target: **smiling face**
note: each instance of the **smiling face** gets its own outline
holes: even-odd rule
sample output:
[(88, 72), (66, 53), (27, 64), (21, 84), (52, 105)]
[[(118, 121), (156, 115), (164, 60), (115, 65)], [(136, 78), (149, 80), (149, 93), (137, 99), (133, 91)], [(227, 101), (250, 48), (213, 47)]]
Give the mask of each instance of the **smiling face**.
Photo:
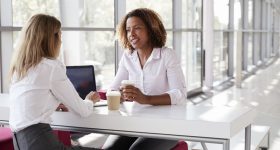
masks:
[(149, 36), (147, 28), (144, 23), (140, 18), (136, 17), (131, 17), (127, 19), (126, 24), (127, 39), (134, 49), (146, 49), (151, 47), (151, 45), (149, 41)]

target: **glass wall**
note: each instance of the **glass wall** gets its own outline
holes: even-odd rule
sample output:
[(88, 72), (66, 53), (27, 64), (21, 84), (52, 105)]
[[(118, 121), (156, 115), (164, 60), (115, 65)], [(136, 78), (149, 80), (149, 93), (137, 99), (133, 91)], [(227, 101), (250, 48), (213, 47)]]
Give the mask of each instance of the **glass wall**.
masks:
[[(169, 31), (172, 31), (173, 26), (172, 17), (173, 16), (172, 13), (172, 0), (152, 0), (154, 1), (146, 0), (136, 0), (130, 1), (132, 0), (126, 0), (126, 13), (127, 13), (134, 9), (139, 8), (148, 8), (152, 9), (159, 14), (161, 18), (165, 28)], [(166, 46), (171, 47), (173, 47), (172, 43), (173, 41), (172, 37), (172, 32), (167, 32), (167, 37)], [(161, 7), (158, 7), (158, 4), (162, 4)]]
[(229, 0), (224, 0), (222, 1), (218, 0), (214, 0), (214, 41), (213, 62), (213, 74), (214, 86), (228, 79), (229, 75), (228, 76), (229, 62)]
[[(150, 8), (156, 11), (161, 17), (164, 25), (168, 32), (167, 37), (167, 41), (166, 46), (170, 47), (174, 47), (173, 43), (179, 43), (181, 46), (176, 45), (181, 49), (175, 49), (181, 57), (182, 68), (184, 73), (186, 77), (186, 80), (188, 84), (188, 90), (191, 91), (202, 87), (202, 58), (201, 60), (202, 55), (201, 34), (202, 6), (201, 1), (182, 0), (179, 7), (180, 7), (181, 13), (178, 12), (179, 14), (176, 19), (180, 22), (175, 30), (175, 28), (172, 22), (176, 22), (173, 17), (175, 15), (172, 6), (177, 4), (172, 4), (172, 0), (156, 0), (152, 1), (148, 0), (136, 0), (132, 1), (128, 0), (126, 2), (126, 13), (134, 9), (143, 7)], [(179, 35), (180, 38), (175, 41), (173, 34)], [(158, 7), (158, 4), (161, 4), (161, 7)]]
[[(107, 88), (113, 79), (115, 71), (115, 55), (114, 20), (114, 3), (110, 0), (104, 0), (100, 1), (96, 0), (75, 0), (70, 3), (66, 0), (35, 1), (21, 0), (13, 0), (12, 6), (13, 10), (13, 26), (17, 26), (22, 27), (28, 18), (34, 14), (39, 13), (44, 13), (53, 15), (60, 19), (62, 23), (62, 42), (61, 55), (60, 59), (67, 65), (94, 65), (95, 70), (97, 89), (103, 89)], [(14, 43), (16, 43), (18, 39), (18, 34), (16, 33), (12, 35)]]
[[(60, 59), (67, 65), (95, 65), (97, 89), (107, 89), (112, 81), (114, 77), (120, 57), (119, 45), (115, 39), (116, 27), (123, 15), (135, 8), (144, 7), (150, 8), (157, 12), (161, 17), (167, 32), (167, 41), (166, 46), (173, 48), (180, 57), (183, 71), (186, 79), (189, 93), (190, 92), (202, 89), (204, 70), (204, 52), (202, 46), (203, 41), (202, 22), (203, 0), (132, 0), (121, 1), (115, 0), (47, 0), (49, 1), (41, 0), (0, 0), (1, 14), (1, 24), (0, 28), (1, 36), (1, 51), (0, 55), (1, 63), (0, 67), (1, 71), (1, 92), (8, 92), (8, 73), (11, 56), (18, 40), (19, 32), (24, 24), (31, 15), (38, 13), (44, 13), (53, 15), (60, 19), (62, 23), (62, 45)], [(223, 82), (234, 77), (237, 62), (242, 62), (243, 72), (253, 72), (255, 68), (264, 63), (275, 56), (279, 53), (279, 10), (275, 9), (274, 2), (262, 0), (213, 0), (213, 20), (214, 25), (213, 41), (214, 48), (210, 53), (211, 58), (206, 60), (212, 60), (213, 64), (213, 70), (207, 74), (213, 76), (213, 86)], [(236, 51), (242, 50), (242, 58), (236, 58)], [(209, 80), (211, 86), (212, 82)]]
[[(20, 31), (25, 22), (33, 15), (39, 13), (43, 13), (55, 16), (62, 22), (62, 43), (60, 59), (67, 65), (94, 65), (95, 69), (96, 79), (98, 89), (107, 89), (114, 77), (117, 67), (116, 61), (119, 60), (117, 53), (118, 49), (115, 38), (116, 27), (123, 14), (119, 11), (125, 10), (124, 14), (135, 8), (144, 7), (150, 8), (154, 10), (162, 16), (162, 20), (167, 30), (167, 41), (166, 46), (174, 48), (174, 43), (180, 43), (179, 48), (175, 50), (181, 56), (182, 66), (185, 75), (188, 82), (189, 91), (202, 87), (202, 44), (201, 45), (202, 33), (201, 27), (202, 21), (202, 1), (182, 0), (175, 1), (171, 0), (156, 0), (152, 1), (146, 0), (125, 1), (101, 0), (74, 0), (70, 1), (66, 0), (48, 0), (50, 1), (36, 0), (32, 1), (26, 0), (13, 0), (8, 3), (4, 2), (7, 7), (11, 9), (11, 17), (6, 19), (12, 23), (5, 28), (1, 27), (1, 33), (6, 31), (12, 36), (11, 45), (11, 54), (17, 43)], [(3, 85), (2, 92), (8, 92), (8, 84)], [(175, 34), (180, 35), (179, 38), (174, 39)], [(180, 6), (180, 11), (173, 8)], [(5, 61), (5, 66), (10, 63)], [(6, 73), (1, 79), (6, 78)], [(6, 66), (5, 72), (9, 71)], [(0, 0), (1, 4), (5, 0)], [(175, 19), (175, 14), (179, 14)], [(157, 7), (160, 3), (161, 7)], [(1, 47), (1, 51), (5, 50)], [(174, 24), (178, 26), (175, 28)]]
[[(242, 69), (243, 70), (239, 73), (244, 77), (254, 72), (259, 66), (275, 56), (272, 50), (273, 45), (277, 45), (272, 41), (277, 41), (277, 36), (279, 33), (273, 31), (273, 25), (277, 22), (273, 16), (273, 12), (277, 12), (273, 6), (272, 2), (261, 0), (231, 0), (225, 1), (213, 0), (214, 10), (214, 39), (213, 62), (213, 66), (214, 86), (229, 78), (236, 75), (237, 64), (241, 61)], [(237, 57), (237, 51), (241, 51), (242, 55), (241, 57)], [(233, 34), (233, 40), (231, 40), (231, 34)], [(271, 33), (275, 33), (274, 37)], [(276, 46), (277, 50), (280, 47)]]
[[(172, 8), (172, 0), (136, 0), (130, 1), (132, 0), (126, 0), (126, 12), (128, 12), (134, 9), (139, 8), (148, 8), (152, 9), (158, 13), (160, 15), (164, 25), (166, 29), (171, 29), (173, 25), (172, 24), (173, 17)], [(160, 8), (159, 6), (160, 3)]]
[(44, 13), (49, 14), (55, 16), (60, 19), (59, 0), (47, 0), (49, 1), (41, 0), (36, 0), (32, 1), (26, 0), (12, 0), (12, 18), (13, 26), (19, 27), (23, 26), (30, 17), (31, 16), (34, 14), (40, 13)]
[(253, 26), (253, 0), (248, 0), (248, 32), (249, 30), (248, 35), (248, 65), (247, 63), (248, 67), (248, 71), (252, 70), (254, 66), (253, 65), (253, 29), (254, 31)]
[(233, 43), (234, 51), (233, 55), (234, 65), (234, 76), (236, 77), (237, 72), (236, 71), (237, 66), (235, 65), (239, 62), (236, 61), (240, 61), (243, 62), (243, 60), (242, 58), (238, 58), (237, 60), (237, 51), (240, 50), (242, 51), (242, 20), (242, 16), (241, 12), (242, 12), (241, 4), (240, 0), (234, 0), (234, 21), (233, 19), (234, 27), (234, 45)]
[(96, 81), (97, 89), (105, 89), (109, 86), (113, 79), (115, 71), (115, 59), (114, 32), (110, 31), (62, 31), (63, 40), (62, 49), (62, 54), (64, 62), (68, 65), (93, 65), (95, 70), (95, 76)]
[(261, 13), (261, 2), (260, 0), (253, 2), (253, 25), (252, 25), (255, 32), (253, 34), (253, 65), (258, 66), (261, 62), (260, 58), (261, 52)]
[(186, 69), (185, 67), (183, 70), (188, 77), (187, 79), (188, 85), (188, 89), (189, 89), (193, 90), (201, 87), (202, 69), (202, 58), (203, 52), (201, 49), (202, 45), (201, 44), (201, 33), (199, 32), (183, 32), (182, 35), (182, 54), (181, 56), (182, 66), (187, 66), (188, 68)]
[(181, 31), (182, 29), (181, 38), (181, 60), (184, 72), (186, 77), (187, 77), (186, 80), (188, 84), (188, 90), (197, 91), (202, 87), (203, 71), (203, 62), (204, 62), (203, 58), (204, 52), (203, 54), (202, 41), (202, 1), (200, 0), (192, 1), (194, 0), (182, 0), (182, 7), (181, 5), (182, 12), (181, 17), (182, 15)]
[(251, 72), (254, 67), (253, 62), (253, 35), (254, 31), (253, 26), (253, 1), (251, 0), (245, 0), (241, 2), (242, 10), (242, 18), (243, 40), (243, 70), (249, 72)]

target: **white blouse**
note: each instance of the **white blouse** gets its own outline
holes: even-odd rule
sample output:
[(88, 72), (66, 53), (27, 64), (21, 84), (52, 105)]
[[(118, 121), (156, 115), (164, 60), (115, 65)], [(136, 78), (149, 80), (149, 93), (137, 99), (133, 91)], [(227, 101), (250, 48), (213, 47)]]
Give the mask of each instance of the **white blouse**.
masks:
[(185, 103), (187, 97), (187, 93), (185, 81), (184, 77), (180, 63), (180, 59), (176, 55), (175, 50), (168, 48), (165, 47), (161, 48), (154, 48), (150, 56), (145, 64), (142, 70), (138, 56), (137, 51), (135, 51), (132, 53), (126, 51), (123, 55), (120, 61), (118, 70), (114, 81), (111, 86), (111, 90), (118, 90), (121, 84), (121, 80), (132, 80), (137, 88), (139, 88), (144, 94), (149, 95), (158, 95), (168, 93), (171, 99), (171, 104), (181, 104)]
[(75, 112), (81, 116), (85, 117), (90, 115), (93, 111), (93, 102), (89, 100), (82, 100), (76, 91), (74, 87), (66, 75), (66, 68), (60, 61), (43, 58), (43, 60), (35, 67), (29, 69), (26, 76), (20, 81), (16, 81), (15, 75), (13, 76), (12, 81), (10, 87), (10, 99), (11, 103), (10, 110), (10, 126), (14, 132), (19, 131), (31, 125), (39, 123), (51, 123), (51, 116), (61, 102), (68, 107), (71, 111)]

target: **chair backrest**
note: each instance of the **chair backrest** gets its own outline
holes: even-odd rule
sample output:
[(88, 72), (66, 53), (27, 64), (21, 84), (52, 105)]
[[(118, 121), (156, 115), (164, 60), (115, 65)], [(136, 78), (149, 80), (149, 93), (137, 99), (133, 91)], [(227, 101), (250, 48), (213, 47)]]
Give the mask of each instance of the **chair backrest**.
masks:
[(1, 149), (6, 150), (19, 150), (16, 146), (14, 149), (13, 140), (13, 134), (10, 128), (2, 127), (0, 127), (0, 149), (3, 150)]
[(174, 147), (170, 150), (188, 150), (188, 145), (185, 141), (181, 140), (179, 141), (178, 142), (175, 146), (176, 147)]
[(69, 131), (65, 131), (53, 130), (53, 133), (58, 137), (59, 141), (65, 145), (66, 146), (71, 146), (71, 136)]

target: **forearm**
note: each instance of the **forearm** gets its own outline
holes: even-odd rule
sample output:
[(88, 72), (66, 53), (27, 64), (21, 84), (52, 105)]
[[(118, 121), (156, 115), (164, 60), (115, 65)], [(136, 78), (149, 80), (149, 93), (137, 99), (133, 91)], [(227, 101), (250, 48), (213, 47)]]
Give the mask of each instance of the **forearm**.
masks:
[(124, 99), (127, 99), (135, 101), (141, 104), (159, 105), (171, 105), (171, 98), (169, 94), (167, 93), (166, 93), (159, 95), (146, 95), (141, 92), (138, 88), (128, 85), (130, 86), (125, 86), (121, 88), (122, 95)]
[(149, 95), (145, 95), (146, 99), (145, 97), (146, 101), (146, 104), (157, 105), (171, 105), (171, 99), (169, 95), (170, 94), (164, 93), (166, 94), (158, 95), (151, 95), (153, 96)]

